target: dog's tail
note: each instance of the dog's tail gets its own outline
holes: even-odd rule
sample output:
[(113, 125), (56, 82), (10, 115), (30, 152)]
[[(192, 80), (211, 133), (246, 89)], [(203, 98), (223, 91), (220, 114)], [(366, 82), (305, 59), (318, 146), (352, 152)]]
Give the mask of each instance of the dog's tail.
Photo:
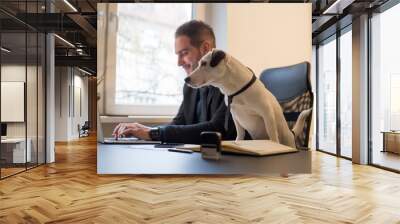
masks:
[(292, 131), (294, 135), (295, 141), (297, 148), (301, 147), (303, 143), (302, 142), (302, 135), (305, 124), (307, 120), (310, 116), (312, 112), (312, 108), (311, 108), (301, 112), (292, 130)]

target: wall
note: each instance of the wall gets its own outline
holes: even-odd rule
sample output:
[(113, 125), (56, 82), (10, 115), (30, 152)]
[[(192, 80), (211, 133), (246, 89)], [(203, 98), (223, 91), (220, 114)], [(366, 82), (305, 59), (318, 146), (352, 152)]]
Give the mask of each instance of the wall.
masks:
[[(1, 81), (19, 81), (27, 83), (27, 109), (28, 135), (29, 138), (29, 133), (34, 132), (36, 133), (36, 125), (37, 115), (36, 110), (37, 106), (36, 83), (36, 79), (32, 77), (33, 73), (36, 77), (36, 67), (30, 66), (25, 67), (25, 65), (2, 65), (1, 70), (2, 78), (1, 76)], [(7, 124), (7, 137), (25, 137), (25, 122), (11, 122)], [(25, 79), (26, 71), (28, 72), (28, 83)], [(7, 110), (7, 108), (0, 108), (3, 110)], [(41, 104), (39, 107), (43, 106)]]
[[(44, 81), (44, 74), (41, 66), (33, 66), (28, 64), (27, 66), (15, 63), (14, 64), (6, 63), (1, 65), (1, 81), (18, 81), (25, 82), (26, 86), (26, 109), (26, 122), (7, 122), (7, 138), (25, 138), (25, 134), (30, 141), (31, 153), (31, 160), (33, 162), (44, 163), (44, 156), (45, 144), (44, 140), (45, 134), (44, 97), (45, 99)], [(6, 110), (10, 108), (1, 108), (1, 110)]]
[(56, 72), (55, 81), (55, 122), (56, 128), (55, 137), (55, 141), (67, 141), (79, 138), (78, 128), (78, 124), (82, 126), (88, 119), (88, 77), (83, 75), (80, 71), (75, 68), (67, 67), (56, 67), (55, 74)]
[[(77, 127), (79, 123), (81, 127), (85, 122), (86, 121), (88, 121), (88, 108), (89, 104), (88, 99), (88, 77), (86, 76), (82, 76), (82, 72), (74, 75), (74, 83), (73, 83), (75, 87), (74, 105), (73, 112), (74, 119), (72, 122), (72, 127), (74, 127), (72, 130), (72, 135), (75, 137), (79, 135), (78, 129), (75, 127)], [(80, 97), (80, 102), (78, 102), (78, 101)]]
[(264, 69), (274, 67), (285, 66), (305, 61), (311, 62), (312, 49), (311, 40), (312, 31), (311, 16), (311, 4), (286, 3), (282, 4), (277, 3), (271, 4), (259, 3), (239, 4), (237, 3), (233, 4), (219, 3), (217, 4), (195, 4), (195, 18), (202, 20), (211, 25), (214, 29), (217, 41), (217, 47), (225, 50), (251, 68), (258, 76)]
[(228, 50), (227, 34), (227, 3), (193, 3), (193, 18), (204, 21), (210, 25), (213, 29), (216, 37), (216, 45), (218, 49)]
[(70, 101), (69, 92), (69, 85), (71, 82), (71, 80), (68, 69), (67, 67), (56, 67), (55, 70), (55, 141), (67, 141), (69, 138), (68, 134), (69, 132), (69, 125), (68, 121), (70, 111), (69, 110), (69, 99)]

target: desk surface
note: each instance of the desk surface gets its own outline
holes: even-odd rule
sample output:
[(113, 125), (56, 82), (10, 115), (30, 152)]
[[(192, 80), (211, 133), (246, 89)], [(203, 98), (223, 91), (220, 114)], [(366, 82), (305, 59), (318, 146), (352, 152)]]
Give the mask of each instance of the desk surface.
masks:
[(117, 145), (97, 144), (97, 173), (100, 174), (252, 174), (259, 175), (275, 173), (311, 173), (311, 151), (301, 151), (293, 153), (274, 155), (261, 157), (227, 154), (222, 154), (221, 159), (217, 161), (202, 159), (201, 153), (189, 153), (171, 152), (166, 149), (159, 148), (155, 148), (151, 145)]

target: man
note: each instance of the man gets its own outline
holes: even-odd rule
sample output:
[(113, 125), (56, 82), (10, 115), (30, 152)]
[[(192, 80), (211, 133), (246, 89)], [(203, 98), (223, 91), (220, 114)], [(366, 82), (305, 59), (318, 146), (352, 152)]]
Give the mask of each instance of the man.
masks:
[[(198, 89), (194, 89), (184, 84), (183, 93), (183, 101), (179, 109), (178, 113), (170, 124), (153, 128), (137, 123), (120, 123), (114, 130), (113, 135), (117, 138), (121, 136), (134, 136), (146, 140), (158, 140), (163, 142), (178, 143), (185, 143), (200, 144), (200, 133), (204, 131), (216, 131), (221, 133), (224, 140), (232, 140), (236, 138), (236, 133), (232, 119), (229, 115), (229, 126), (228, 131), (224, 129), (226, 107), (224, 101), (224, 97), (218, 88), (209, 86)], [(175, 52), (178, 57), (178, 66), (182, 67), (188, 76), (195, 68), (198, 62), (204, 55), (215, 47), (215, 36), (211, 27), (203, 22), (194, 20), (182, 24), (176, 31), (175, 36)]]

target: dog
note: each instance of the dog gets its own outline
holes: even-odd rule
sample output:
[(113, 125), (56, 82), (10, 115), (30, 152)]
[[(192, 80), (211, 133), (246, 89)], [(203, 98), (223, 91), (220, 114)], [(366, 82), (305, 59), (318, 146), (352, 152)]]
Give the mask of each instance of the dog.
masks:
[(245, 130), (247, 130), (253, 140), (262, 139), (268, 139), (278, 143), (292, 147), (296, 147), (296, 135), (299, 136), (302, 130), (299, 126), (304, 127), (305, 118), (308, 114), (301, 114), (293, 129), (299, 133), (294, 133), (290, 130), (284, 117), (282, 109), (278, 101), (273, 95), (254, 74), (251, 70), (236, 59), (222, 50), (214, 49), (201, 58), (197, 65), (193, 65), (195, 69), (185, 79), (186, 84), (194, 88), (199, 88), (209, 85), (217, 87), (225, 96), (225, 103), (230, 109), (233, 118), (237, 133), (237, 140), (243, 140), (245, 136)]

